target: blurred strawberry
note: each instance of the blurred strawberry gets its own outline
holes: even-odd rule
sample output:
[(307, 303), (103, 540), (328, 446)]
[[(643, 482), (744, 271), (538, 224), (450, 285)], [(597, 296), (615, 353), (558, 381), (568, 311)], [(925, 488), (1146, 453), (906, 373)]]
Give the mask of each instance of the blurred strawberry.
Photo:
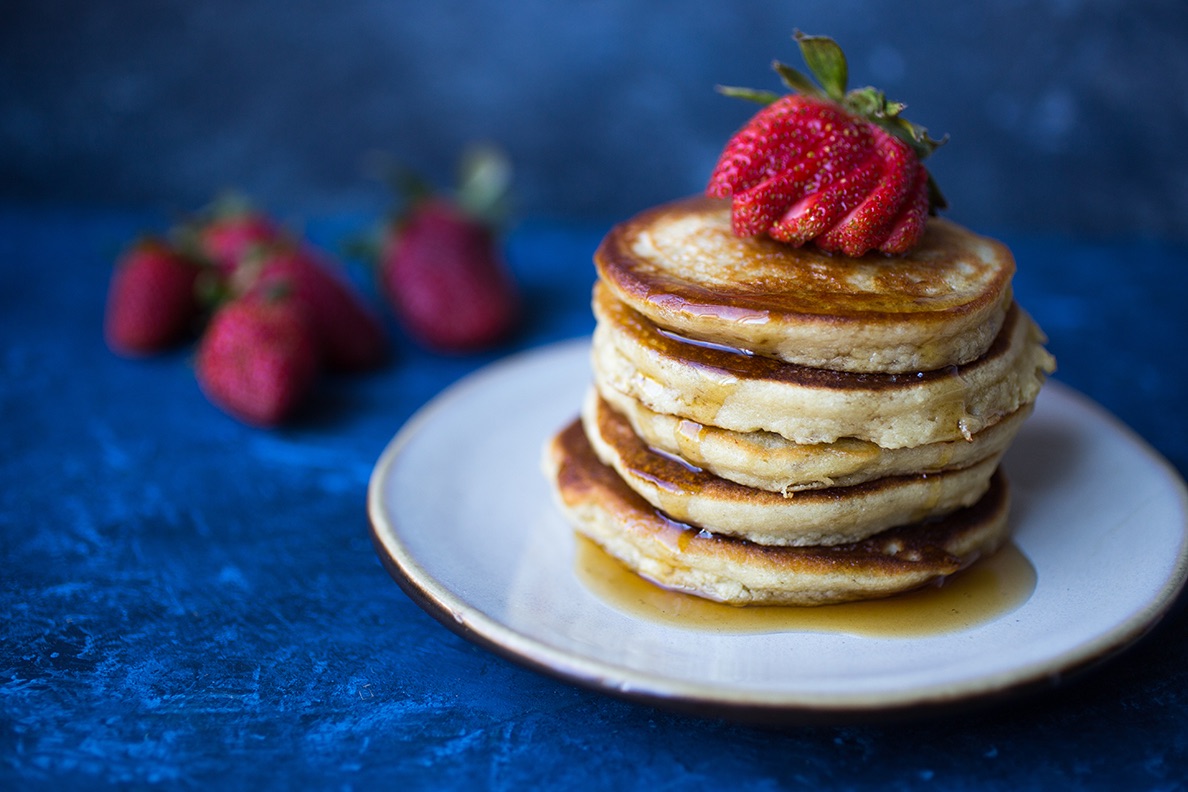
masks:
[(257, 208), (247, 199), (237, 195), (220, 197), (190, 221), (176, 229), (179, 246), (213, 263), (219, 272), (228, 277), (232, 276), (251, 251), (258, 247), (271, 244), (285, 237), (286, 233), (282, 226), (271, 217)]
[(322, 260), (309, 248), (287, 240), (254, 250), (240, 267), (232, 281), (232, 292), (240, 294), (280, 286), (290, 291), (293, 299), (304, 307), (321, 348), (327, 367), (340, 371), (362, 371), (376, 368), (388, 358), (388, 340), (380, 319), (343, 275), (332, 270), (330, 263)]
[(194, 330), (200, 311), (196, 293), (196, 284), (202, 267), (156, 238), (145, 238), (136, 242), (121, 255), (110, 283), (105, 312), (104, 331), (106, 343), (112, 351), (125, 356), (143, 356), (162, 351), (182, 341)]
[(196, 375), (201, 388), (210, 401), (234, 417), (251, 425), (269, 427), (279, 424), (293, 413), (312, 389), (319, 371), (320, 348), (305, 307), (292, 295), (279, 288), (256, 290), (231, 300), (214, 314), (200, 344), (196, 361)]
[(503, 207), (510, 178), (510, 167), (502, 155), (492, 149), (476, 149), (464, 160), (461, 184), (453, 199), (423, 194), (412, 196), (405, 211), (384, 229), (378, 264), (380, 288), (403, 325), (418, 342), (433, 351), (457, 353), (475, 352), (490, 348), (506, 338), (519, 319), (521, 305), (517, 287), (502, 255), (496, 228), (497, 216)]

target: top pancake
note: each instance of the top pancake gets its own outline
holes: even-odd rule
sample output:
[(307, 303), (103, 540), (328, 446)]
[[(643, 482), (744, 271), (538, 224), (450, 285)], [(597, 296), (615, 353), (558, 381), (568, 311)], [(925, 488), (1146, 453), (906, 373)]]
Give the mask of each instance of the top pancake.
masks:
[(660, 326), (695, 340), (739, 348), (804, 366), (852, 372), (904, 372), (927, 371), (967, 363), (982, 355), (997, 336), (1010, 303), (1014, 260), (1006, 247), (945, 220), (931, 218), (921, 245), (905, 256), (892, 258), (872, 253), (860, 258), (828, 255), (811, 247), (797, 248), (762, 237), (740, 238), (732, 234), (729, 201), (698, 197), (656, 207), (612, 228), (594, 255), (599, 275), (618, 298)]

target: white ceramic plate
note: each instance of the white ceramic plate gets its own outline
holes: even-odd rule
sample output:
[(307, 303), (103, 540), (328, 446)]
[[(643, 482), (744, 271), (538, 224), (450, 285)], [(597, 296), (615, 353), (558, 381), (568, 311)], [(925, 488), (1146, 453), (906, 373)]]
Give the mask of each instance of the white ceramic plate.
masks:
[(1045, 684), (1126, 647), (1152, 627), (1172, 603), (1188, 573), (1188, 523), (1184, 482), (1165, 460), (1100, 407), (1060, 383), (1049, 382), (1005, 462), (1014, 497), (1015, 543), (1036, 569), (1036, 588), (1017, 610), (966, 631), (903, 640), (811, 632), (724, 634), (686, 629), (622, 613), (590, 592), (575, 573), (573, 534), (554, 506), (551, 489), (540, 471), (543, 444), (576, 414), (589, 380), (588, 339), (534, 350), (493, 365), (452, 386), (418, 413), (396, 436), (378, 461), (369, 486), (369, 511), (377, 552), (401, 587), (431, 614), (466, 637), (533, 668), (606, 692), (707, 713), (778, 719), (819, 719), (945, 706)]

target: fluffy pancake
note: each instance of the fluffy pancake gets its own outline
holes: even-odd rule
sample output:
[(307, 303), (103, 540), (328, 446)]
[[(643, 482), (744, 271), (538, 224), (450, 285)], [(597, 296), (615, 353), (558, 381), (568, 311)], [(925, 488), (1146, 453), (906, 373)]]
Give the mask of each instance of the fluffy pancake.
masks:
[(694, 339), (741, 348), (803, 366), (853, 372), (913, 373), (968, 363), (984, 354), (997, 336), (1011, 303), (1010, 281), (1016, 265), (1007, 247), (942, 219), (932, 218), (920, 246), (905, 256), (893, 259), (872, 255), (856, 259), (825, 254), (812, 247), (796, 248), (763, 237), (737, 238), (731, 230), (729, 202), (698, 197), (656, 207), (612, 228), (594, 256), (599, 276), (615, 296), (658, 325)]
[(806, 367), (684, 340), (663, 330), (615, 298), (601, 282), (594, 289), (593, 310), (598, 321), (593, 340), (593, 370), (600, 388), (612, 387), (637, 399), (650, 409), (739, 432), (772, 431), (798, 444), (832, 443), (845, 436), (867, 440), (889, 449), (971, 438), (977, 432), (1034, 400), (1054, 361), (1042, 346), (1043, 333), (1018, 306), (1012, 305), (997, 337), (983, 356), (965, 365), (908, 374), (848, 373)]
[(964, 467), (1005, 450), (1033, 409), (1030, 403), (972, 436), (971, 440), (957, 440), (889, 450), (867, 441), (844, 437), (832, 443), (809, 445), (794, 444), (780, 435), (764, 431), (739, 433), (675, 416), (654, 412), (633, 398), (609, 387), (600, 391), (592, 388), (585, 406), (586, 413), (602, 408), (597, 405), (598, 396), (629, 422), (636, 435), (650, 447), (682, 459), (713, 474), (748, 487), (784, 493), (838, 486), (847, 486), (888, 476), (936, 472), (944, 469)]
[(762, 545), (833, 545), (858, 541), (888, 528), (946, 514), (975, 502), (987, 491), (990, 477), (998, 466), (999, 453), (965, 467), (933, 473), (886, 477), (850, 486), (804, 491), (788, 495), (747, 487), (690, 466), (679, 459), (650, 450), (633, 432), (628, 420), (596, 400), (582, 415), (585, 434), (600, 461), (613, 468), (628, 487), (673, 519), (721, 535), (739, 537)]
[(757, 604), (813, 605), (884, 596), (913, 588), (955, 572), (998, 548), (1008, 538), (1008, 497), (1004, 477), (996, 473), (988, 492), (974, 505), (938, 520), (892, 529), (860, 542), (826, 547), (768, 547), (742, 540), (709, 534), (668, 519), (624, 484), (615, 471), (599, 462), (579, 422), (574, 422), (552, 439), (546, 448), (545, 469), (554, 484), (559, 505), (575, 528), (640, 575), (663, 586), (738, 605)]

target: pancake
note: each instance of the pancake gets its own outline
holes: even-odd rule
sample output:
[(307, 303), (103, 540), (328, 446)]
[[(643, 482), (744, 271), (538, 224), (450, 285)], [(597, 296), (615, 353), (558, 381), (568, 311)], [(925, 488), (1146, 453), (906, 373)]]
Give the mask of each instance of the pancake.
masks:
[(740, 433), (670, 415), (654, 412), (633, 398), (611, 388), (591, 389), (584, 409), (592, 411), (599, 396), (612, 409), (627, 419), (636, 435), (648, 446), (741, 485), (788, 494), (808, 489), (852, 485), (888, 476), (936, 472), (944, 469), (964, 467), (1005, 450), (1032, 411), (1032, 405), (1026, 405), (966, 439), (888, 450), (868, 441), (844, 437), (832, 443), (805, 445), (793, 443), (773, 432), (760, 431)]
[(733, 536), (764, 545), (834, 545), (862, 540), (887, 528), (940, 516), (975, 503), (986, 491), (1001, 454), (995, 454), (966, 467), (937, 472), (886, 477), (850, 486), (804, 491), (790, 495), (747, 487), (691, 466), (676, 457), (661, 454), (647, 447), (635, 434), (627, 420), (597, 400), (581, 416), (585, 434), (598, 459), (615, 470), (626, 485), (668, 517), (718, 535)]
[(826, 547), (769, 547), (738, 539), (708, 534), (665, 517), (626, 485), (612, 469), (599, 462), (577, 420), (553, 438), (546, 448), (544, 464), (560, 507), (575, 528), (636, 573), (660, 585), (735, 605), (768, 604), (815, 605), (885, 596), (914, 588), (954, 573), (997, 548), (1008, 539), (1008, 495), (1004, 477), (996, 473), (986, 494), (974, 505), (937, 520), (892, 529), (860, 542)]
[(681, 339), (661, 329), (614, 297), (608, 288), (599, 282), (594, 288), (593, 309), (598, 320), (593, 339), (593, 370), (599, 388), (613, 388), (642, 402), (648, 409), (739, 432), (771, 431), (799, 444), (832, 443), (847, 436), (865, 440), (890, 449), (963, 439), (970, 440), (973, 435), (1034, 400), (1055, 362), (1042, 346), (1045, 337), (1029, 316), (1013, 303), (995, 340), (980, 358), (964, 365), (907, 374), (848, 373), (806, 367)]
[(922, 243), (906, 256), (892, 258), (875, 255), (853, 258), (828, 255), (811, 246), (797, 248), (763, 237), (736, 238), (731, 229), (729, 201), (698, 197), (656, 207), (612, 228), (594, 255), (598, 274), (614, 295), (657, 325), (694, 339), (745, 349), (798, 365), (839, 371), (897, 373), (927, 371), (971, 362), (983, 355), (997, 337), (1011, 303), (1010, 281), (1016, 265), (1007, 247), (943, 219), (930, 218)]

